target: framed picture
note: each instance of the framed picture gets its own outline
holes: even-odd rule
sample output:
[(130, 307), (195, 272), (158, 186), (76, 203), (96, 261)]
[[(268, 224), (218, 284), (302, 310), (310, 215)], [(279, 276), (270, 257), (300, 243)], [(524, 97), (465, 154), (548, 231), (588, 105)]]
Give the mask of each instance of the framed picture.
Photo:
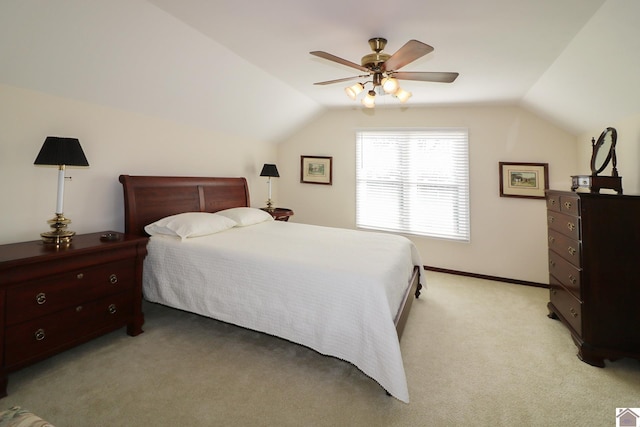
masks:
[(534, 198), (541, 199), (545, 198), (545, 190), (548, 189), (548, 163), (521, 163), (499, 162), (500, 186), (500, 197)]
[(320, 156), (301, 156), (301, 175), (300, 182), (317, 184), (332, 185), (332, 157)]

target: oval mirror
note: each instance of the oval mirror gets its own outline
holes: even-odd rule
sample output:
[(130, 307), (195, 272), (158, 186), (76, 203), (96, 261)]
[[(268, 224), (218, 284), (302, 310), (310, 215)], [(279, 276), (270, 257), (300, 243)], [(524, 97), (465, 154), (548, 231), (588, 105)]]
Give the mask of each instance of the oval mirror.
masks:
[(597, 175), (604, 170), (612, 159), (614, 168), (616, 167), (615, 147), (617, 139), (617, 132), (615, 128), (607, 127), (600, 136), (593, 146), (593, 151), (591, 161), (591, 170), (593, 175)]

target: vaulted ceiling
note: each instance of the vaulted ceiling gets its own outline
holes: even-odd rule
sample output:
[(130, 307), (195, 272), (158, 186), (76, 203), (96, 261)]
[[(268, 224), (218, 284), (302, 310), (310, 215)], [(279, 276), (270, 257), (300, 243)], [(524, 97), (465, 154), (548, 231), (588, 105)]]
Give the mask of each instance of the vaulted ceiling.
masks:
[[(342, 92), (347, 83), (321, 86), (312, 83), (358, 75), (359, 71), (309, 55), (310, 50), (323, 50), (356, 63), (370, 51), (367, 39), (380, 36), (389, 40), (385, 51), (391, 54), (412, 38), (433, 46), (436, 50), (405, 67), (402, 71), (455, 71), (461, 74), (453, 84), (406, 81), (401, 84), (414, 95), (405, 106), (520, 104), (576, 134), (640, 112), (640, 90), (635, 82), (640, 70), (640, 3), (636, 0), (412, 0), (352, 2), (341, 0), (273, 0), (265, 3), (253, 0), (4, 0), (0, 6), (0, 83), (21, 87), (233, 133), (243, 132), (259, 140), (277, 141), (326, 108), (361, 107)], [(379, 98), (376, 108), (398, 107), (399, 103), (389, 96)]]

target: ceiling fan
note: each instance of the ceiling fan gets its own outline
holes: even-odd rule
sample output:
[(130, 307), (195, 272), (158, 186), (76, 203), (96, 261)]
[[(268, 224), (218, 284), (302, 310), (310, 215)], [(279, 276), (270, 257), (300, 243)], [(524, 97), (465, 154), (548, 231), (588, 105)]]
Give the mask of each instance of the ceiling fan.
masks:
[(383, 38), (377, 37), (369, 40), (368, 42), (373, 52), (362, 57), (360, 65), (323, 51), (313, 51), (309, 54), (357, 69), (365, 73), (360, 75), (345, 78), (313, 83), (317, 85), (327, 85), (351, 80), (371, 77), (372, 80), (355, 84), (345, 89), (348, 96), (355, 100), (358, 94), (363, 91), (366, 83), (371, 83), (373, 87), (367, 94), (362, 102), (365, 107), (371, 108), (375, 107), (375, 100), (376, 92), (394, 94), (401, 102), (405, 102), (413, 95), (399, 86), (398, 80), (413, 80), (430, 82), (451, 83), (460, 75), (455, 72), (406, 72), (398, 71), (399, 69), (434, 50), (431, 46), (416, 40), (410, 40), (392, 55), (383, 52), (388, 40)]

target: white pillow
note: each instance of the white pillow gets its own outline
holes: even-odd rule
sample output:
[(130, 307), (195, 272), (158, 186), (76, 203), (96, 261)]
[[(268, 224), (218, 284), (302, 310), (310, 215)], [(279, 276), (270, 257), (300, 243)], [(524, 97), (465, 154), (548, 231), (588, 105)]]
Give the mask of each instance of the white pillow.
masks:
[(260, 209), (248, 207), (239, 207), (235, 208), (232, 208), (216, 212), (216, 214), (229, 218), (237, 223), (237, 226), (247, 226), (267, 221), (274, 221), (273, 217), (267, 212)]
[(160, 234), (165, 235), (178, 236), (183, 240), (187, 238), (208, 235), (223, 231), (234, 227), (236, 222), (227, 217), (212, 213), (198, 212), (187, 212), (166, 217), (146, 226), (145, 231), (150, 235)]

